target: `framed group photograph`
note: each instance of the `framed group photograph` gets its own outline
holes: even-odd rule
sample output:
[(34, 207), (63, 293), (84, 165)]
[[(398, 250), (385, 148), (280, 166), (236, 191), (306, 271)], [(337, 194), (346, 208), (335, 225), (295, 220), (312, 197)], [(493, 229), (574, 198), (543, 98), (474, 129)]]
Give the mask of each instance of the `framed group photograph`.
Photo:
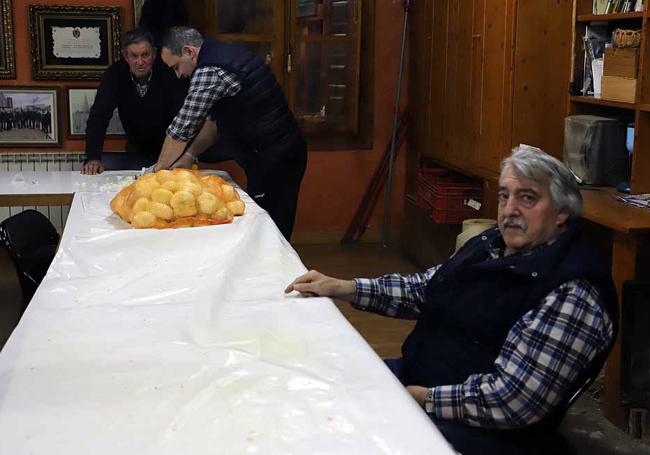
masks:
[[(97, 92), (96, 88), (68, 88), (69, 135), (72, 137), (84, 137), (86, 132), (86, 123)], [(126, 134), (124, 130), (116, 107), (106, 131), (106, 136), (123, 136)]]
[(15, 79), (15, 58), (13, 42), (13, 32), (12, 9), (12, 5), (11, 0), (0, 0), (0, 79)]
[(0, 147), (13, 147), (56, 146), (60, 145), (58, 105), (59, 106), (58, 88), (10, 87), (12, 88), (0, 88)]
[(32, 75), (34, 80), (53, 79), (100, 79), (104, 71), (120, 57), (120, 7), (69, 6), (29, 5), (29, 17), (32, 46)]

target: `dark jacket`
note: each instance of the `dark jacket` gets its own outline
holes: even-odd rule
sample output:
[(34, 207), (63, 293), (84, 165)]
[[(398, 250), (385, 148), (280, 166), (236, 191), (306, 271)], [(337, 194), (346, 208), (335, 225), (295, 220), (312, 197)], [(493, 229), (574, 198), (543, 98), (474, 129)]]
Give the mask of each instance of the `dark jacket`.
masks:
[(86, 153), (88, 160), (97, 160), (101, 158), (106, 129), (116, 107), (130, 143), (140, 152), (152, 156), (155, 160), (160, 152), (167, 128), (182, 105), (187, 89), (187, 82), (177, 78), (173, 72), (157, 57), (153, 64), (152, 77), (145, 97), (139, 97), (128, 65), (123, 59), (110, 66), (103, 75), (96, 97), (87, 121), (86, 134)]
[(495, 372), (494, 363), (509, 331), (524, 314), (539, 306), (545, 296), (562, 284), (575, 279), (586, 279), (599, 289), (601, 297), (600, 303), (614, 324), (615, 335), (618, 315), (616, 308), (616, 294), (609, 270), (581, 236), (577, 227), (570, 227), (552, 244), (542, 248), (529, 255), (514, 255), (488, 261), (490, 248), (494, 241), (504, 244), (498, 229), (489, 230), (471, 240), (437, 271), (427, 285), (425, 305), (416, 326), (403, 345), (404, 371), (404, 383), (431, 386), (463, 383), (470, 374)]
[(210, 111), (210, 117), (215, 120), (220, 130), (230, 141), (234, 140), (241, 144), (244, 151), (250, 155), (257, 161), (261, 160), (267, 163), (284, 162), (295, 159), (302, 161), (303, 157), (293, 157), (294, 154), (305, 155), (306, 151), (302, 134), (279, 85), (268, 67), (259, 57), (235, 45), (207, 39), (203, 42), (198, 58), (197, 67), (215, 66), (236, 75), (242, 89), (234, 96), (225, 97), (216, 102)]

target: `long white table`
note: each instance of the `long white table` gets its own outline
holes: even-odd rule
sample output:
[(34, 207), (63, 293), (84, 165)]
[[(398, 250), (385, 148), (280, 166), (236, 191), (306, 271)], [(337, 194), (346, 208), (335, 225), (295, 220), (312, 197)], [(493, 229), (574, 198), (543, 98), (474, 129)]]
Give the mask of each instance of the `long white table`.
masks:
[[(114, 193), (103, 180), (111, 174), (84, 179), (86, 186), (80, 187), (78, 173), (36, 174), (39, 195), (47, 188), (58, 194), (75, 193), (60, 248), (41, 286), (0, 355), (0, 454), (286, 454), (373, 454), (451, 454), (451, 449), (425, 414), (329, 299), (283, 295), (286, 284), (306, 269), (265, 212), (242, 192), (248, 210), (232, 224), (178, 230), (134, 230), (112, 213), (108, 204)], [(0, 192), (7, 194), (9, 174), (0, 172)]]

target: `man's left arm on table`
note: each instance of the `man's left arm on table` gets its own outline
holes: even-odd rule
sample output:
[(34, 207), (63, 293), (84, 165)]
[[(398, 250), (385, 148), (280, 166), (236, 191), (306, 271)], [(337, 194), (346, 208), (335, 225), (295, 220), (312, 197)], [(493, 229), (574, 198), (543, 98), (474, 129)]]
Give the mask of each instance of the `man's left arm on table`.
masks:
[(518, 428), (538, 422), (560, 401), (577, 376), (602, 349), (610, 343), (613, 335), (612, 322), (599, 304), (599, 291), (586, 280), (574, 280), (562, 285), (547, 296), (540, 307), (525, 314), (510, 331), (495, 362), (496, 373), (471, 375), (463, 384), (437, 386), (430, 389), (418, 386), (408, 386), (409, 392), (430, 413), (441, 419), (461, 421), (473, 426), (507, 428)]
[(354, 279), (356, 286), (356, 292), (355, 299), (351, 301), (351, 305), (358, 310), (367, 311), (386, 316), (402, 319), (417, 319), (420, 315), (422, 306), (425, 301), (425, 292), (428, 282), (441, 266), (437, 265), (428, 269), (423, 273), (417, 273), (406, 275), (394, 273), (371, 279), (361, 278)]

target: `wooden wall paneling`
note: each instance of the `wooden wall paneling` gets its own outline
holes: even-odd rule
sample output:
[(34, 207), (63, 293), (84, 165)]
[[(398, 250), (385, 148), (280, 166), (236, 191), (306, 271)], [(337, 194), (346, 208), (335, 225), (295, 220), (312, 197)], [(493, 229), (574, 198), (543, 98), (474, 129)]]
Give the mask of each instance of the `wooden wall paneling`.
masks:
[(483, 201), (481, 209), (481, 216), (488, 218), (497, 219), (498, 207), (498, 177), (490, 177), (483, 180)]
[(474, 26), (474, 13), (476, 4), (483, 0), (474, 0), (470, 2), (458, 2), (462, 5), (460, 17), (460, 25), (459, 68), (459, 79), (462, 83), (456, 106), (456, 121), (461, 126), (458, 139), (458, 154), (454, 156), (458, 158), (454, 164), (468, 166), (472, 169), (476, 167), (474, 151), (474, 139), (472, 119), (473, 99), (473, 75), (481, 66), (481, 62), (474, 61), (474, 40), (473, 36)]
[(571, 51), (571, 37), (573, 2), (569, 0), (559, 0), (555, 2), (519, 2), (517, 12), (514, 95), (513, 104), (513, 130), (512, 144), (525, 143), (539, 147), (558, 158), (562, 158), (564, 121), (567, 106)]
[(408, 136), (406, 190), (407, 194), (414, 193), (416, 185), (416, 173), (420, 163), (420, 157), (429, 153), (430, 144), (430, 132), (431, 84), (431, 74), (433, 3), (429, 1), (421, 2), (412, 2), (411, 10), (409, 14), (410, 22), (410, 36), (409, 59), (412, 63), (409, 67), (408, 90), (408, 113), (411, 118), (407, 132)]
[[(445, 161), (448, 147), (448, 118), (445, 114), (447, 106), (446, 100), (448, 91), (447, 80), (447, 73), (449, 65), (449, 22), (450, 18), (449, 9), (449, 0), (437, 0), (431, 2), (433, 6), (432, 31), (432, 49), (430, 70), (431, 74), (430, 89), (431, 99), (429, 117), (427, 123), (429, 127), (429, 149), (424, 152), (424, 157), (440, 161)], [(413, 123), (424, 120), (412, 118)]]
[(473, 170), (476, 166), (476, 161), (474, 151), (475, 140), (474, 140), (472, 116), (473, 104), (475, 100), (473, 96), (473, 87), (474, 73), (481, 68), (481, 62), (474, 61), (474, 40), (473, 35), (476, 4), (483, 0), (474, 0), (470, 2), (458, 2), (462, 5), (460, 17), (460, 36), (458, 77), (461, 84), (457, 101), (456, 122), (461, 126), (458, 132), (458, 152), (453, 156), (457, 159), (455, 165), (469, 166)]
[(512, 63), (513, 55), (516, 0), (509, 0), (503, 3), (504, 8), (493, 8), (493, 2), (486, 1), (483, 29), (482, 52), (482, 62), (484, 69), (481, 81), (481, 92), (479, 138), (476, 152), (479, 156), (480, 176), (498, 175), (500, 163), (510, 148), (512, 87), (513, 79)]
[(566, 114), (566, 107), (569, 96), (570, 70), (570, 64), (572, 48), (572, 30), (573, 0), (559, 0), (555, 2), (545, 2), (547, 7), (546, 21), (548, 25), (546, 31), (537, 46), (546, 49), (545, 56), (541, 69), (548, 69), (548, 77), (546, 81), (546, 92), (547, 100), (541, 127), (544, 133), (543, 149), (562, 160), (564, 139), (564, 121)]
[(483, 79), (485, 75), (484, 55), (486, 26), (487, 0), (474, 0), (472, 29), (471, 33), (472, 53), (471, 57), (472, 71), (470, 100), (471, 136), (472, 141), (471, 152), (474, 158), (469, 164), (471, 168), (476, 169), (480, 164), (480, 144), (482, 120), (482, 112), (484, 108), (483, 101)]
[(458, 79), (458, 50), (460, 37), (459, 28), (459, 13), (460, 7), (458, 3), (452, 0), (448, 2), (448, 35), (447, 48), (446, 71), (445, 77), (446, 81), (446, 91), (444, 99), (445, 106), (443, 123), (445, 130), (445, 142), (444, 157), (445, 161), (455, 163), (454, 157), (457, 153), (456, 137), (458, 136), (458, 132), (463, 126), (456, 121), (455, 114), (455, 105), (457, 102), (460, 81)]
[(547, 71), (538, 71), (541, 64), (540, 60), (546, 57), (544, 48), (548, 46), (539, 46), (547, 26), (543, 21), (537, 21), (538, 16), (543, 16), (547, 2), (520, 2), (517, 12), (517, 18), (516, 41), (514, 66), (515, 74), (513, 106), (513, 131), (512, 144), (526, 143), (538, 147), (543, 148), (544, 137), (540, 121), (545, 113), (545, 90), (547, 83)]
[(472, 153), (471, 91), (472, 71), (473, 67), (471, 59), (472, 53), (472, 42), (473, 2), (450, 2), (450, 20), (449, 65), (447, 74), (449, 87), (446, 100), (448, 120), (448, 126), (450, 133), (447, 161), (456, 166), (471, 167), (472, 159)]

